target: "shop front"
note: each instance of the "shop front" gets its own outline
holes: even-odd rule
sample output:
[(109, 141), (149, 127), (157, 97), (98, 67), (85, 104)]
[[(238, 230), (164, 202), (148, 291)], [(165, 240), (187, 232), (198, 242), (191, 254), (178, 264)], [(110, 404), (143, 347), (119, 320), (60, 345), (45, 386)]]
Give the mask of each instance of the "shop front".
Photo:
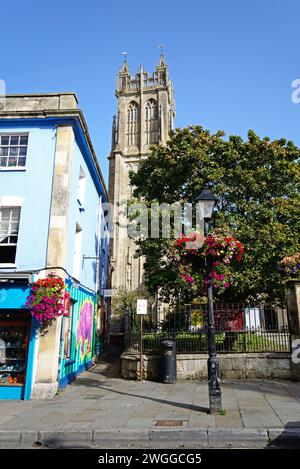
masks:
[(3, 277), (0, 278), (0, 383), (0, 399), (22, 399), (26, 400), (30, 399), (31, 394), (36, 328), (36, 322), (31, 318), (31, 314), (26, 308), (26, 299), (29, 293), (29, 278), (12, 277), (7, 278)]

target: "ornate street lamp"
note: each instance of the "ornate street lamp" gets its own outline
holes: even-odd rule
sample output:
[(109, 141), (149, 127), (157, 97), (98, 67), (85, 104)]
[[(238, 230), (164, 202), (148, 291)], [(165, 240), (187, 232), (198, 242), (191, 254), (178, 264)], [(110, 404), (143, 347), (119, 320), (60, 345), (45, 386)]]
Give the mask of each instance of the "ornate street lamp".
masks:
[[(222, 409), (221, 395), (221, 391), (219, 379), (219, 358), (216, 353), (215, 330), (214, 318), (212, 286), (213, 281), (211, 276), (212, 268), (212, 263), (211, 259), (207, 258), (205, 260), (207, 280), (208, 300), (208, 375), (209, 397), (209, 405), (210, 413), (213, 414), (219, 413)], [(209, 188), (205, 188), (196, 199), (196, 203), (203, 203), (204, 229), (204, 235), (207, 236), (209, 229), (210, 222), (212, 222), (214, 209), (217, 203), (217, 198), (212, 193)]]

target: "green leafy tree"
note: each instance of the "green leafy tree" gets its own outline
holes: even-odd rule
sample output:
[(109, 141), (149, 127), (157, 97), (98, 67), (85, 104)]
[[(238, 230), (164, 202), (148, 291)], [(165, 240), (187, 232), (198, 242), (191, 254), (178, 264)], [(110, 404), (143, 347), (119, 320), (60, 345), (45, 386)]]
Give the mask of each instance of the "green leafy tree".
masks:
[[(147, 291), (130, 291), (123, 287), (119, 287), (114, 293), (112, 297), (112, 309), (113, 315), (112, 320), (116, 322), (122, 323), (124, 319), (124, 315), (129, 313), (131, 320), (131, 325), (133, 333), (139, 331), (139, 318), (137, 317), (136, 310), (137, 300), (140, 298), (144, 298), (148, 299), (150, 305), (152, 300)], [(145, 323), (148, 323), (149, 320), (148, 315), (145, 319)]]
[[(285, 256), (294, 254), (300, 250), (300, 174), (299, 163), (300, 151), (291, 140), (280, 139), (271, 141), (268, 137), (262, 139), (250, 129), (246, 141), (238, 136), (230, 136), (226, 140), (222, 131), (213, 134), (199, 126), (173, 130), (166, 146), (154, 146), (150, 156), (141, 162), (137, 172), (130, 175), (135, 197), (142, 197), (148, 202), (156, 201), (160, 203), (193, 202), (205, 185), (209, 185), (219, 200), (216, 217), (216, 226), (229, 228), (232, 233), (246, 248), (243, 262), (232, 267), (231, 274), (233, 279), (231, 287), (222, 293), (222, 300), (239, 301), (258, 296), (271, 300), (283, 299), (284, 291), (283, 281), (277, 270), (280, 260)], [(166, 256), (170, 240), (150, 238), (138, 241), (138, 255), (146, 255), (145, 270), (147, 285), (151, 293), (167, 284), (172, 285), (169, 289), (170, 295), (182, 290), (182, 283)]]

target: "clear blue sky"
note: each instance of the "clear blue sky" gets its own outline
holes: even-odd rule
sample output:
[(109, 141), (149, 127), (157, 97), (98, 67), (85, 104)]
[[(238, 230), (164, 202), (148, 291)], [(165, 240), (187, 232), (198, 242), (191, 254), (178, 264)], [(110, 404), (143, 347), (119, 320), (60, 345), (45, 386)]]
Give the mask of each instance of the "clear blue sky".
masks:
[(151, 73), (159, 59), (159, 43), (165, 44), (165, 55), (174, 85), (177, 111), (176, 126), (181, 127), (191, 124), (199, 124), (213, 131), (220, 129), (244, 136), (250, 127), (262, 136), (268, 135), (272, 138), (285, 137), (294, 140), (300, 147), (300, 106), (291, 102), (291, 82), (300, 76), (300, 0), (187, 0), (183, 1), (153, 0), (110, 1), (106, 0), (13, 0), (1, 2), (1, 24), (0, 33), (1, 55), (0, 79), (5, 79), (7, 93), (75, 91), (88, 123), (91, 136), (105, 178), (107, 178), (108, 163), (106, 158), (110, 150), (111, 130), (111, 119), (116, 110), (115, 85), (118, 68), (122, 61), (122, 51), (127, 50), (131, 73), (135, 73), (141, 63)]

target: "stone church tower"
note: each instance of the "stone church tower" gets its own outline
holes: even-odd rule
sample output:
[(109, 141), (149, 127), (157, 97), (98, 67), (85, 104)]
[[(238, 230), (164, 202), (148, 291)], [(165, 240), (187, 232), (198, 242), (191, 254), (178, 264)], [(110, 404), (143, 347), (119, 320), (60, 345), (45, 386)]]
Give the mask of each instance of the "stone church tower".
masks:
[(124, 287), (128, 290), (136, 291), (143, 286), (143, 258), (134, 258), (135, 248), (135, 242), (128, 237), (127, 230), (121, 227), (126, 220), (118, 211), (121, 204), (132, 197), (132, 189), (129, 178), (129, 171), (136, 170), (140, 160), (148, 157), (150, 145), (159, 143), (166, 144), (169, 133), (173, 126), (175, 114), (172, 85), (168, 75), (168, 68), (162, 53), (159, 62), (152, 76), (148, 76), (141, 66), (135, 77), (131, 76), (125, 56), (123, 65), (119, 72), (117, 80), (116, 96), (118, 100), (118, 115), (113, 117), (112, 136), (112, 147), (109, 159), (109, 190), (110, 202), (114, 204), (115, 209), (114, 224), (114, 234), (111, 243), (111, 264), (113, 268), (112, 279), (112, 288)]

